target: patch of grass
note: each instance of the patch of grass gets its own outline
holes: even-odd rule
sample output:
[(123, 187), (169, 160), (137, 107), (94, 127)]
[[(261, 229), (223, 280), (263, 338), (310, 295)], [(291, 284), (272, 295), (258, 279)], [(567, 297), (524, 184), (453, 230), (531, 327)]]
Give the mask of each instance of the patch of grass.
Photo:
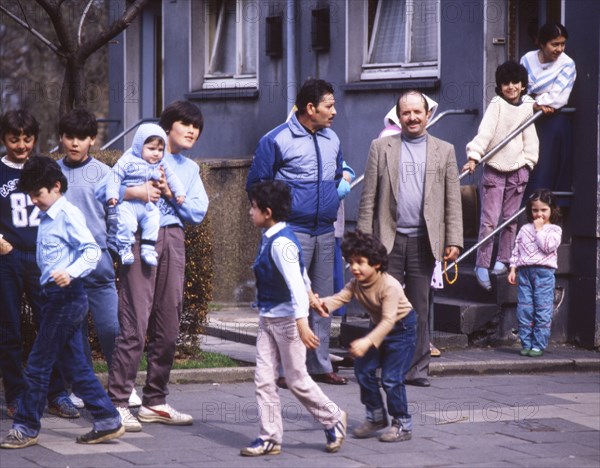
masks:
[[(217, 353), (200, 351), (197, 355), (191, 358), (175, 359), (173, 369), (201, 369), (227, 367), (239, 367), (239, 363), (225, 355)], [(105, 361), (101, 360), (93, 360), (94, 373), (104, 373), (108, 372), (108, 367)], [(143, 354), (138, 370), (141, 371), (147, 371), (147, 363), (146, 356)]]

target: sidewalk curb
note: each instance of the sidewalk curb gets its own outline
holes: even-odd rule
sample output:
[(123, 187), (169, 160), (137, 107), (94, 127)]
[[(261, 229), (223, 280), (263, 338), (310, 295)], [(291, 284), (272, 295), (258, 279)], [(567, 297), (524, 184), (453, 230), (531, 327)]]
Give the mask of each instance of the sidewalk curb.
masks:
[[(516, 360), (486, 361), (454, 362), (443, 363), (435, 362), (430, 364), (430, 376), (447, 376), (509, 374), (527, 374), (553, 372), (600, 372), (600, 360), (591, 358), (569, 359), (538, 359), (520, 362)], [(250, 382), (254, 380), (255, 366), (247, 366), (249, 367), (200, 369), (176, 369), (171, 371), (169, 384), (185, 384), (189, 383), (204, 384), (214, 383), (219, 384), (224, 384), (240, 382)], [(138, 372), (136, 379), (136, 385), (143, 386), (146, 378), (146, 372)], [(107, 386), (108, 374), (102, 373), (96, 375), (103, 385)]]

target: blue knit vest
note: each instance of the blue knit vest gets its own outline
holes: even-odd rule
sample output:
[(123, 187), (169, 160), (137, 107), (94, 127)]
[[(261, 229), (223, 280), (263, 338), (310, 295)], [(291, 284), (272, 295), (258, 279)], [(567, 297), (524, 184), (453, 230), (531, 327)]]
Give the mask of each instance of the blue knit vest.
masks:
[(290, 258), (290, 262), (298, 262), (301, 272), (304, 273), (304, 265), (301, 247), (292, 229), (287, 226), (269, 238), (263, 235), (263, 241), (253, 267), (256, 279), (257, 296), (259, 308), (269, 310), (278, 305), (284, 303), (291, 301), (291, 294), (283, 276), (277, 267), (272, 257), (271, 252), (272, 245), (278, 238), (283, 242), (290, 242), (296, 245), (299, 258)]

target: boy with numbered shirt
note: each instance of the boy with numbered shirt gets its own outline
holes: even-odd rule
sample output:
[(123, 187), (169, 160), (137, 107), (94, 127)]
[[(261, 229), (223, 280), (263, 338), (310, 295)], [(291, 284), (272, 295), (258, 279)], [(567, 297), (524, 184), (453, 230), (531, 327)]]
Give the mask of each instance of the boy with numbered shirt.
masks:
[(84, 353), (81, 328), (88, 311), (88, 300), (81, 279), (95, 269), (101, 256), (101, 251), (92, 234), (87, 227), (83, 213), (68, 201), (64, 195), (69, 184), (55, 160), (45, 157), (35, 157), (29, 159), (23, 168), (18, 188), (28, 194), (32, 201), (42, 212), (36, 243), (36, 259), (41, 272), (40, 280), (43, 302), (39, 330), (24, 371), (26, 384), (12, 427), (0, 447), (7, 449), (18, 449), (37, 444), (40, 425), (53, 364), (58, 363), (63, 375), (72, 385), (75, 391), (83, 400), (94, 421), (92, 430), (76, 439), (80, 444), (96, 444), (119, 437), (125, 432), (119, 415), (96, 376)]
[[(111, 363), (116, 338), (119, 330), (118, 315), (118, 299), (115, 284), (115, 272), (108, 244), (106, 210), (103, 204), (95, 198), (95, 188), (110, 170), (108, 166), (90, 155), (90, 150), (94, 145), (98, 130), (98, 125), (94, 114), (84, 109), (73, 109), (62, 116), (59, 121), (59, 140), (65, 155), (58, 163), (69, 184), (68, 200), (86, 215), (86, 222), (102, 252), (97, 268), (81, 281), (88, 297), (89, 307), (99, 340), (100, 347), (109, 367)], [(91, 353), (89, 347), (87, 321), (83, 322), (84, 348), (91, 364)], [(139, 406), (141, 401), (134, 388), (131, 394), (129, 404), (133, 406)], [(71, 398), (78, 406), (83, 407), (81, 400), (72, 394)]]
[[(36, 241), (40, 213), (27, 194), (17, 190), (23, 166), (33, 151), (39, 134), (39, 123), (28, 111), (22, 109), (5, 112), (0, 118), (0, 139), (7, 151), (0, 161), (0, 285), (0, 349), (0, 368), (7, 407), (6, 411), (8, 418), (13, 418), (25, 388), (25, 381), (23, 375), (23, 346), (24, 338), (21, 332), (21, 312), (25, 295), (37, 326), (42, 305), (39, 286), (40, 272), (35, 259)], [(48, 392), (48, 405), (49, 413), (64, 418), (77, 418), (80, 414), (69, 399), (64, 383), (56, 365), (51, 376)]]
[(288, 185), (281, 181), (262, 181), (249, 187), (249, 196), (251, 201), (250, 216), (254, 225), (265, 230), (253, 268), (256, 276), (257, 297), (260, 317), (258, 334), (255, 378), (257, 402), (260, 408), (260, 427), (258, 437), (247, 447), (241, 449), (241, 456), (275, 455), (280, 453), (283, 434), (280, 400), (276, 383), (280, 364), (285, 372), (287, 386), (294, 395), (325, 429), (326, 441), (325, 450), (331, 453), (338, 452), (345, 438), (347, 425), (347, 413), (327, 397), (308, 373), (306, 362), (306, 348), (315, 349), (320, 341), (308, 325), (309, 294), (312, 302), (316, 303), (305, 268), (300, 244), (294, 233), (284, 221), (289, 216), (291, 208), (291, 191)]
[(360, 388), (361, 402), (366, 406), (366, 420), (352, 431), (355, 438), (368, 438), (389, 425), (384, 403), (380, 393), (376, 370), (381, 367), (381, 384), (387, 396), (387, 411), (392, 418), (392, 426), (378, 438), (382, 442), (397, 442), (410, 440), (412, 436), (412, 420), (408, 407), (405, 384), (405, 378), (415, 351), (417, 319), (416, 314), (401, 285), (396, 279), (387, 273), (388, 257), (386, 249), (375, 236), (356, 231), (346, 234), (342, 243), (342, 251), (354, 277), (340, 292), (330, 297), (319, 299), (321, 307), (328, 312), (339, 308), (354, 298), (368, 311), (371, 320), (368, 334), (350, 343), (350, 353), (355, 358), (354, 369)]

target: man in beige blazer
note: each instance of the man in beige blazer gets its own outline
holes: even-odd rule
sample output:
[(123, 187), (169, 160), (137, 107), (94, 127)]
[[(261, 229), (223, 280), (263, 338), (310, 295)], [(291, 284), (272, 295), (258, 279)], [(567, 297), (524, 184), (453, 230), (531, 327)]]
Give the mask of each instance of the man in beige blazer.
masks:
[(405, 286), (406, 295), (416, 311), (418, 319), (416, 351), (406, 375), (405, 383), (419, 386), (430, 386), (427, 375), (430, 358), (428, 320), (430, 282), (436, 260), (455, 261), (463, 245), (462, 210), (458, 169), (453, 146), (428, 134), (425, 130), (430, 113), (423, 95), (414, 89), (403, 93), (398, 100), (397, 109), (403, 133), (377, 139), (372, 142), (366, 167), (357, 228), (378, 237), (389, 252), (389, 272)]

